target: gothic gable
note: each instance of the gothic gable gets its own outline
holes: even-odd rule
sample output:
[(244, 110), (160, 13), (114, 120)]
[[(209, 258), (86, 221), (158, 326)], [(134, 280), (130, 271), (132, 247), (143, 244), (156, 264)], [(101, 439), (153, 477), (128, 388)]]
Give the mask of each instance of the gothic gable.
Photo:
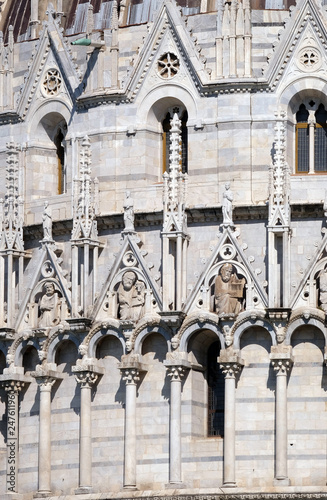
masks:
[(317, 308), (322, 309), (326, 314), (327, 310), (327, 239), (326, 228), (323, 228), (324, 236), (315, 254), (311, 260), (309, 265), (303, 274), (303, 278), (298, 286), (291, 302), (291, 307), (295, 309), (302, 307)]
[(145, 92), (157, 85), (172, 83), (201, 88), (204, 83), (209, 83), (209, 75), (205, 67), (205, 60), (200, 54), (201, 50), (198, 46), (188, 30), (184, 21), (181, 16), (180, 11), (174, 3), (166, 1), (159, 10), (148, 36), (145, 40), (143, 48), (134, 62), (134, 66), (128, 86), (131, 90), (131, 97), (134, 98), (139, 91), (141, 87), (145, 87)]
[(37, 100), (42, 102), (50, 98), (56, 97), (68, 102), (71, 107), (74, 98), (74, 94), (80, 83), (79, 77), (69, 49), (61, 33), (61, 31), (51, 12), (49, 12), (49, 21), (45, 24), (35, 49), (26, 74), (24, 83), (22, 87), (18, 103), (18, 114), (24, 119), (33, 102)]
[(280, 34), (280, 39), (275, 45), (275, 51), (269, 59), (268, 66), (265, 72), (269, 83), (274, 88), (282, 81), (284, 86), (298, 78), (311, 75), (327, 75), (327, 56), (326, 58), (327, 46), (326, 42), (327, 36), (327, 17), (318, 0), (300, 0), (291, 12), (290, 17), (285, 24), (284, 30)]
[[(262, 309), (267, 306), (267, 295), (259, 281), (257, 274), (251, 267), (245, 254), (243, 248), (237, 240), (239, 234), (230, 227), (225, 227), (217, 245), (213, 252), (186, 303), (184, 310), (187, 314), (197, 311), (206, 311), (217, 312), (219, 316), (231, 315), (235, 315), (244, 310)], [(232, 297), (231, 301), (233, 311), (230, 310), (230, 304), (217, 303), (217, 289), (220, 285), (224, 288), (229, 286), (232, 291), (227, 293)], [(225, 268), (230, 275), (229, 280), (223, 276)], [(225, 280), (226, 285), (221, 282)], [(222, 292), (221, 296), (226, 295)]]
[[(27, 292), (20, 308), (16, 323), (16, 331), (26, 330), (45, 329), (55, 326), (62, 320), (69, 316), (71, 308), (71, 297), (70, 284), (66, 278), (67, 273), (61, 267), (62, 260), (60, 256), (61, 252), (55, 245), (53, 241), (48, 243), (43, 242), (41, 247), (35, 254), (30, 263), (29, 269), (32, 269), (27, 275)], [(40, 306), (47, 298), (42, 298), (48, 293), (52, 300), (48, 299), (50, 305), (43, 308), (45, 312), (45, 318)], [(51, 293), (47, 292), (47, 287), (52, 288)]]
[[(157, 285), (144, 258), (145, 252), (140, 250), (138, 246), (136, 236), (132, 234), (124, 234), (123, 241), (121, 250), (117, 256), (101, 293), (95, 305), (92, 315), (92, 319), (104, 321), (109, 317), (116, 318), (129, 322), (136, 322), (142, 317), (147, 314), (151, 314), (162, 309), (162, 299)], [(125, 286), (125, 281), (131, 282)]]

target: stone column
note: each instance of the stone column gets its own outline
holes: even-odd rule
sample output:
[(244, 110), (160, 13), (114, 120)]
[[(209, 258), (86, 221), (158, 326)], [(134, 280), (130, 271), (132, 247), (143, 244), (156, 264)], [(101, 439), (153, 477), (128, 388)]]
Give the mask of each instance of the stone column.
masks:
[(226, 350), (222, 350), (218, 359), (221, 369), (225, 377), (225, 397), (224, 420), (224, 472), (223, 487), (236, 487), (235, 470), (235, 398), (236, 378), (240, 372), (244, 364), (243, 362), (234, 351), (229, 352)]
[(316, 122), (314, 111), (315, 110), (310, 110), (309, 113), (308, 123), (309, 131), (309, 174), (314, 174), (314, 141)]
[(125, 417), (124, 454), (124, 487), (133, 489), (136, 488), (136, 398), (137, 384), (139, 380), (139, 372), (136, 368), (123, 369), (123, 379), (126, 384), (126, 394)]
[(143, 364), (138, 361), (139, 355), (124, 355), (120, 364), (119, 365), (119, 369), (121, 370), (122, 378), (126, 384), (125, 422), (124, 445), (124, 488), (129, 489), (136, 489), (136, 403), (137, 385), (140, 379), (140, 372), (146, 370)]
[(170, 457), (169, 480), (170, 483), (182, 483), (181, 474), (181, 394), (182, 380), (190, 366), (184, 366), (181, 364), (173, 364), (173, 361), (168, 360), (163, 363), (167, 366), (168, 375), (171, 379), (170, 394), (170, 434), (169, 438), (170, 444), (169, 451), (170, 449)]
[(26, 383), (20, 380), (12, 379), (2, 380), (2, 384), (7, 394), (7, 462), (6, 485), (6, 490), (9, 494), (18, 492), (18, 462), (19, 440), (19, 436), (18, 432), (19, 426), (19, 394)]
[(276, 392), (275, 415), (275, 419), (276, 433), (275, 437), (276, 441), (275, 448), (275, 476), (274, 485), (290, 485), (290, 481), (288, 477), (287, 466), (287, 433), (288, 429), (287, 424), (287, 376), (293, 364), (293, 359), (290, 352), (280, 353), (282, 352), (271, 352), (271, 362), (276, 374)]
[(53, 370), (44, 370), (42, 368), (32, 374), (39, 386), (40, 394), (39, 421), (39, 435), (38, 458), (38, 496), (48, 496), (51, 492), (51, 389), (55, 382), (63, 376)]
[(97, 380), (99, 373), (103, 374), (103, 371), (90, 369), (77, 365), (72, 367), (72, 370), (75, 375), (76, 380), (80, 385), (81, 390), (80, 399), (80, 437), (79, 460), (79, 487), (74, 493), (85, 493), (90, 492), (92, 485), (92, 451), (91, 432), (92, 428), (91, 411), (91, 391), (92, 387)]

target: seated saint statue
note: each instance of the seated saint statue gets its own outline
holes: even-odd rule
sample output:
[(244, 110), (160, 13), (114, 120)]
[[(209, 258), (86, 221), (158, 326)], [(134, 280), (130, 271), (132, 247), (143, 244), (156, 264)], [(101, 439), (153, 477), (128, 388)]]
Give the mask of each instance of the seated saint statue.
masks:
[(137, 280), (136, 274), (132, 271), (126, 271), (122, 277), (122, 281), (119, 286), (118, 291), (119, 317), (123, 320), (138, 321), (142, 314), (145, 301), (145, 286), (143, 282)]
[(242, 310), (243, 306), (242, 302), (243, 298), (243, 291), (245, 283), (245, 279), (243, 278), (239, 279), (233, 271), (234, 271), (232, 264), (227, 263), (222, 266), (218, 275), (215, 281), (215, 309), (219, 316), (237, 315)]
[(39, 302), (39, 308), (40, 316), (38, 322), (38, 327), (52, 327), (56, 325), (60, 322), (60, 299), (56, 290), (54, 283), (50, 282), (46, 282), (43, 287), (44, 292)]

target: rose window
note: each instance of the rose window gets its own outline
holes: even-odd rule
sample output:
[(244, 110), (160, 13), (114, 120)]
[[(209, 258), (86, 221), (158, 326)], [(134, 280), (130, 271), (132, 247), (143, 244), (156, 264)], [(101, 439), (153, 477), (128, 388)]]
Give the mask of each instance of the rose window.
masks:
[(179, 70), (180, 66), (179, 60), (177, 56), (170, 52), (166, 52), (168, 53), (163, 54), (158, 61), (158, 72), (161, 77), (167, 79), (169, 79), (175, 76)]
[(309, 72), (317, 70), (320, 66), (321, 62), (320, 52), (316, 49), (311, 47), (305, 49), (300, 52), (298, 60), (298, 64), (301, 69), (305, 71)]
[(49, 95), (56, 95), (60, 90), (62, 81), (61, 76), (58, 70), (56, 69), (50, 69), (52, 70), (48, 70), (44, 78), (43, 83), (43, 88), (46, 94)]

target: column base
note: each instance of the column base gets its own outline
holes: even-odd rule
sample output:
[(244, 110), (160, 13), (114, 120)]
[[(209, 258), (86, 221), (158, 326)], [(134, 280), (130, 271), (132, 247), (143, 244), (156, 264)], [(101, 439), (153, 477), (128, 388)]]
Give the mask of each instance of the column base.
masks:
[(165, 483), (165, 488), (168, 489), (182, 489), (186, 488), (186, 487), (185, 483), (177, 481), (173, 482), (173, 481), (166, 484)]
[(289, 478), (274, 478), (273, 485), (274, 486), (290, 486), (291, 484), (291, 482)]
[(48, 491), (40, 491), (36, 492), (33, 496), (33, 498), (46, 498), (52, 496), (52, 492), (50, 490)]
[(225, 482), (227, 483), (223, 483), (222, 488), (236, 488), (237, 486), (236, 482)]
[(137, 491), (137, 487), (135, 486), (124, 486), (123, 489), (126, 490), (133, 491)]
[(84, 486), (82, 487), (80, 487), (74, 490), (75, 495), (84, 494), (93, 493), (94, 491), (92, 487)]

